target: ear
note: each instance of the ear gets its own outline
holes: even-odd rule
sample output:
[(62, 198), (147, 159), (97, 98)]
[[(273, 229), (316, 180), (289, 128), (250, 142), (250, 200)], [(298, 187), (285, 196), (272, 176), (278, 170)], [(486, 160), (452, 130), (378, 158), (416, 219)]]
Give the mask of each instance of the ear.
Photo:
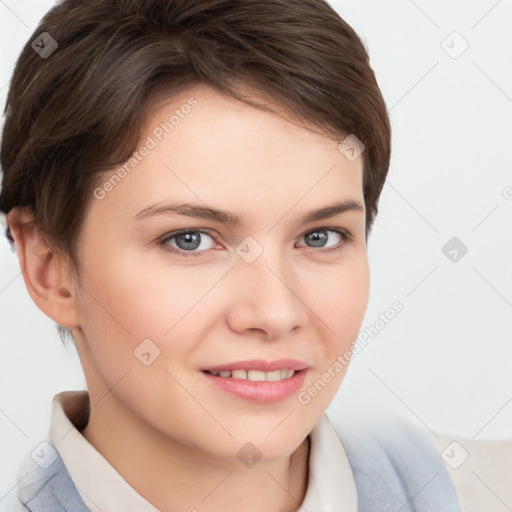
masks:
[(79, 319), (76, 301), (76, 290), (78, 283), (63, 259), (54, 254), (36, 227), (32, 211), (27, 208), (15, 208), (9, 212), (7, 219), (15, 246), (25, 284), (30, 295), (36, 304), (45, 314), (64, 327), (72, 328), (79, 326)]

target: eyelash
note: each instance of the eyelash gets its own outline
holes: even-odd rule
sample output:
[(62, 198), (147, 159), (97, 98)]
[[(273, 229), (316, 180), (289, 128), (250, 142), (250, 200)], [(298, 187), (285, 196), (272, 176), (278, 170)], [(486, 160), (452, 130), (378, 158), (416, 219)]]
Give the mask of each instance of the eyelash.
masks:
[[(195, 229), (183, 229), (168, 234), (161, 238), (157, 242), (158, 246), (161, 246), (163, 249), (178, 255), (186, 257), (194, 257), (201, 256), (205, 251), (193, 252), (176, 249), (166, 243), (172, 239), (180, 235), (191, 233), (198, 233), (207, 235), (214, 240), (214, 238), (211, 232), (207, 230)], [(342, 241), (336, 245), (327, 249), (318, 248), (319, 252), (324, 253), (330, 253), (342, 250), (345, 244), (353, 241), (352, 235), (347, 231), (342, 229), (329, 227), (321, 227), (307, 232), (302, 235), (301, 238), (313, 233), (323, 231), (333, 232), (340, 235), (342, 239)], [(313, 247), (309, 247), (309, 249), (316, 249)]]

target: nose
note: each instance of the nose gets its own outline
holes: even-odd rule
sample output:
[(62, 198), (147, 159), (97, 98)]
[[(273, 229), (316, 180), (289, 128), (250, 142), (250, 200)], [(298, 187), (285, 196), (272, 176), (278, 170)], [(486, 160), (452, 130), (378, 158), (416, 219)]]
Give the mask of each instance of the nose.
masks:
[[(268, 340), (287, 339), (294, 332), (306, 326), (310, 312), (307, 305), (306, 291), (300, 275), (291, 263), (289, 255), (277, 248), (271, 248), (268, 243), (259, 256), (250, 263), (251, 258), (240, 257), (230, 273), (231, 297), (233, 298), (228, 314), (228, 322), (232, 330), (239, 333), (243, 333), (247, 331), (257, 331)], [(258, 248), (250, 247), (249, 252)]]

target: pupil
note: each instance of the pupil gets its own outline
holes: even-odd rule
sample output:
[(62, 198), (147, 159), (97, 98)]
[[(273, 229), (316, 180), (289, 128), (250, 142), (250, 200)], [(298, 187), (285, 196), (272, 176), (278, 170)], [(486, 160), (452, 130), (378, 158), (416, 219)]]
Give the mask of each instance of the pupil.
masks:
[[(177, 237), (177, 242), (181, 240), (185, 240), (185, 245), (182, 247), (183, 244), (177, 244), (183, 249), (193, 249), (197, 248), (200, 244), (199, 243), (199, 234), (187, 233), (181, 235)], [(189, 245), (192, 244), (192, 246)]]
[(309, 236), (314, 245), (312, 246), (317, 247), (322, 247), (322, 241), (325, 241), (326, 236), (325, 231), (318, 231), (320, 232), (315, 232), (310, 234)]

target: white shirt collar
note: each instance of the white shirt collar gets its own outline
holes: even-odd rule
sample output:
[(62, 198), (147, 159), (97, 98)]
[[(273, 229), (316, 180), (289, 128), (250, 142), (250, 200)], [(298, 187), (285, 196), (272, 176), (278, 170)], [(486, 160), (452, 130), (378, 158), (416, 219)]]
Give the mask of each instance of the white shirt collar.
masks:
[[(85, 438), (79, 431), (86, 425), (89, 412), (89, 400), (87, 391), (67, 391), (56, 394), (53, 400), (50, 430), (50, 438), (59, 453), (83, 500), (89, 509), (94, 512), (114, 511), (133, 512), (158, 512), (158, 510), (134, 490), (115, 469)], [(335, 512), (341, 510), (348, 512), (357, 512), (357, 493), (354, 478), (344, 449), (327, 415), (324, 413), (309, 435), (310, 441), (309, 470), (308, 488), (302, 505), (298, 510), (302, 512)]]

